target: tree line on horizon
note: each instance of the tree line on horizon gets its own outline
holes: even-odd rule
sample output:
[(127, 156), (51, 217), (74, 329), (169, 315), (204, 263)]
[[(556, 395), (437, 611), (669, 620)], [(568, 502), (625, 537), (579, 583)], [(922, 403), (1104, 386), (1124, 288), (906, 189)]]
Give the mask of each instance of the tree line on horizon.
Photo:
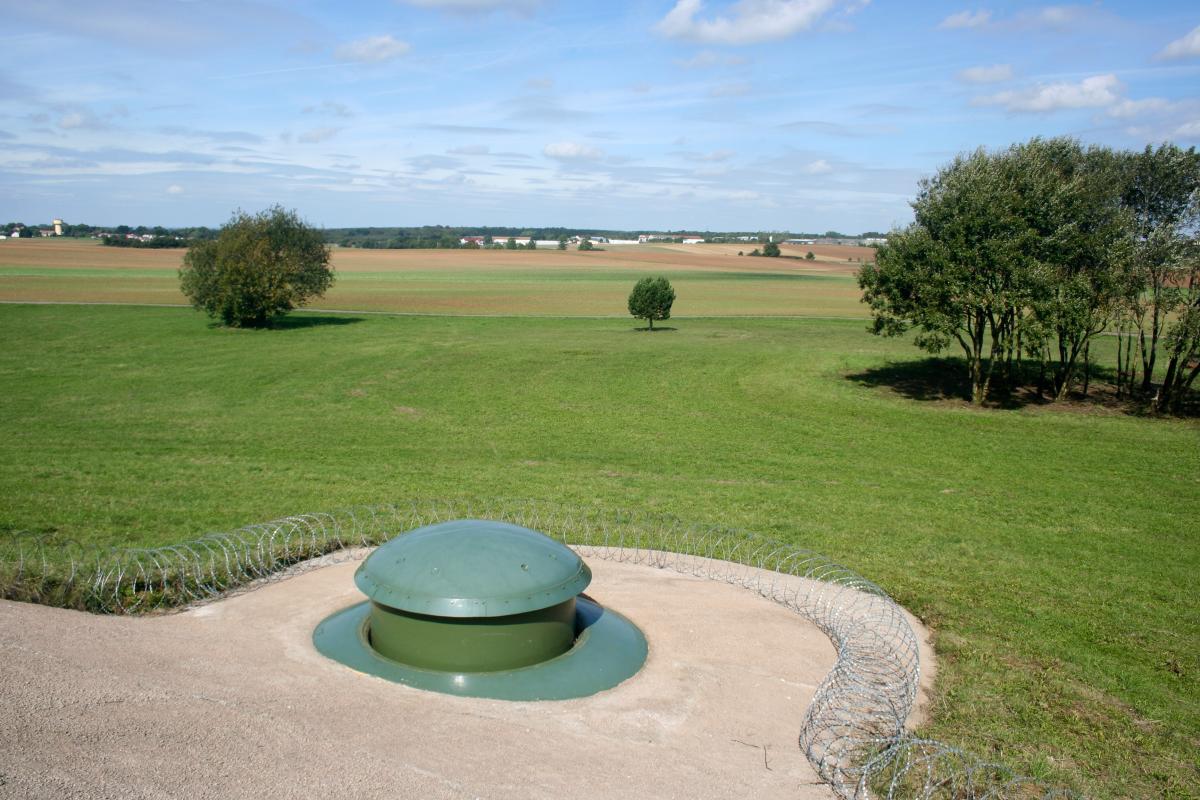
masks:
[(1036, 139), (992, 153), (982, 149), (959, 157), (920, 183), (913, 224), (889, 234), (874, 263), (860, 269), (859, 283), (872, 314), (872, 333), (894, 337), (915, 329), (914, 344), (936, 355), (957, 344), (965, 357), (973, 404), (982, 405), (997, 391), (1010, 392), (1030, 383), (1060, 401), (1089, 378), (1091, 345), (1099, 335), (1116, 335), (1115, 389), (1117, 396), (1143, 402), (1156, 411), (1180, 412), (1200, 369), (1200, 153), (1171, 144), (1125, 152), (1066, 138)]
[[(883, 238), (886, 234), (876, 231), (867, 231), (857, 234), (847, 234), (832, 230), (819, 233), (779, 231), (701, 231), (694, 229), (676, 231), (595, 229), (554, 227), (454, 226), (429, 225), (382, 227), (375, 226), (328, 228), (320, 229), (325, 242), (342, 247), (374, 249), (462, 249), (461, 238), (469, 236), (521, 237), (528, 236), (545, 241), (555, 241), (575, 235), (624, 239), (635, 238), (644, 233), (663, 235), (677, 234), (672, 241), (681, 241), (685, 236), (700, 235), (710, 241), (730, 241), (741, 236), (752, 236), (758, 244), (763, 244), (788, 238), (819, 238), (844, 239)], [(221, 229), (204, 226), (172, 227), (137, 225), (100, 226), (82, 223), (65, 223), (63, 227), (63, 237), (92, 238), (102, 233), (148, 235), (158, 238), (171, 238), (178, 236), (187, 241), (208, 241), (216, 238)], [(7, 234), (16, 229), (32, 230), (50, 225), (27, 225), (17, 220), (0, 225), (0, 233)], [(142, 247), (163, 245), (138, 244), (133, 240), (121, 240), (130, 244), (116, 244), (116, 237), (108, 237), (104, 243), (116, 246)]]

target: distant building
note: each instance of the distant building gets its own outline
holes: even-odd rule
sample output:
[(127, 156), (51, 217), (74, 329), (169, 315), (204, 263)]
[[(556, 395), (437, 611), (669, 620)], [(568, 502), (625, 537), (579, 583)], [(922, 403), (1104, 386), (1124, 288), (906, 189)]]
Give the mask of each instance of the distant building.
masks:
[(11, 238), (20, 238), (21, 236), (21, 230), (17, 229), (14, 229), (11, 233)]
[[(492, 236), (492, 244), (506, 245), (511, 237), (519, 246), (527, 246), (531, 238), (527, 236), (518, 236), (514, 237), (504, 236)], [(474, 244), (480, 247), (486, 247), (485, 240), (488, 237), (482, 236), (468, 236), (460, 238), (460, 245)]]
[(63, 220), (55, 218), (53, 221), (54, 236), (63, 236)]
[(55, 230), (51, 228), (52, 229), (39, 229), (39, 233), (41, 237), (46, 238), (52, 237), (56, 235)]

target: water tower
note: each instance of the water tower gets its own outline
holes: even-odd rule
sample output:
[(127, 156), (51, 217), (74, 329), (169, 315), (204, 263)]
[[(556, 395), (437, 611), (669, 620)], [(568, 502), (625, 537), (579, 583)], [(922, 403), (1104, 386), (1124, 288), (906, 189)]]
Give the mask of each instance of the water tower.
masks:
[(62, 236), (63, 234), (62, 226), (64, 224), (62, 219), (57, 219), (56, 217), (53, 221), (54, 236)]

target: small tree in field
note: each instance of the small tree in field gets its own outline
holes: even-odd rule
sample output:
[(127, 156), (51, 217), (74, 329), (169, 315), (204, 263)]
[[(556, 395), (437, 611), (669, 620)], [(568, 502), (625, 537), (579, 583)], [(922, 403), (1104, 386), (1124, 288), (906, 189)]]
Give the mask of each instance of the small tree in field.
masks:
[(334, 280), (329, 251), (320, 232), (304, 223), (295, 212), (276, 206), (253, 216), (238, 210), (214, 240), (196, 242), (189, 248), (179, 272), (182, 291), (196, 308), (232, 327), (267, 327), (276, 318), (313, 298), (322, 296)]
[(779, 257), (781, 252), (778, 244), (771, 242), (769, 242), (763, 246), (762, 255), (766, 257)]
[(647, 277), (638, 281), (628, 298), (628, 309), (632, 316), (647, 320), (650, 330), (653, 330), (653, 321), (669, 319), (671, 308), (675, 299), (675, 293), (668, 280), (664, 277), (653, 278)]
[(813, 252), (812, 251), (808, 251), (805, 256), (805, 259), (810, 261), (815, 260), (815, 256)]
[(577, 249), (581, 251), (590, 251), (594, 249), (594, 245), (589, 238), (584, 238), (579, 244)]

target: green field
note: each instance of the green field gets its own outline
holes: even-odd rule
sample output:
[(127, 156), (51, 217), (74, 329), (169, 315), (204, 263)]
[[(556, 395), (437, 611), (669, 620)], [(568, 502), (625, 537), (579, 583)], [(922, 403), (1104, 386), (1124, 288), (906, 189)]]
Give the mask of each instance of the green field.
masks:
[(975, 410), (958, 401), (920, 401), (889, 387), (921, 376), (921, 354), (905, 342), (870, 337), (859, 320), (678, 319), (662, 334), (637, 333), (627, 320), (415, 317), (298, 314), (277, 331), (233, 331), (214, 328), (189, 309), (0, 305), (0, 497), (0, 531), (33, 530), (61, 540), (154, 545), (300, 512), (435, 496), (531, 497), (673, 513), (687, 520), (754, 529), (823, 552), (878, 582), (935, 629), (940, 662), (932, 722), (921, 732), (1098, 797), (1195, 797), (1200, 779), (1200, 555), (1195, 527), (1200, 483), (1200, 424), (1076, 409)]

